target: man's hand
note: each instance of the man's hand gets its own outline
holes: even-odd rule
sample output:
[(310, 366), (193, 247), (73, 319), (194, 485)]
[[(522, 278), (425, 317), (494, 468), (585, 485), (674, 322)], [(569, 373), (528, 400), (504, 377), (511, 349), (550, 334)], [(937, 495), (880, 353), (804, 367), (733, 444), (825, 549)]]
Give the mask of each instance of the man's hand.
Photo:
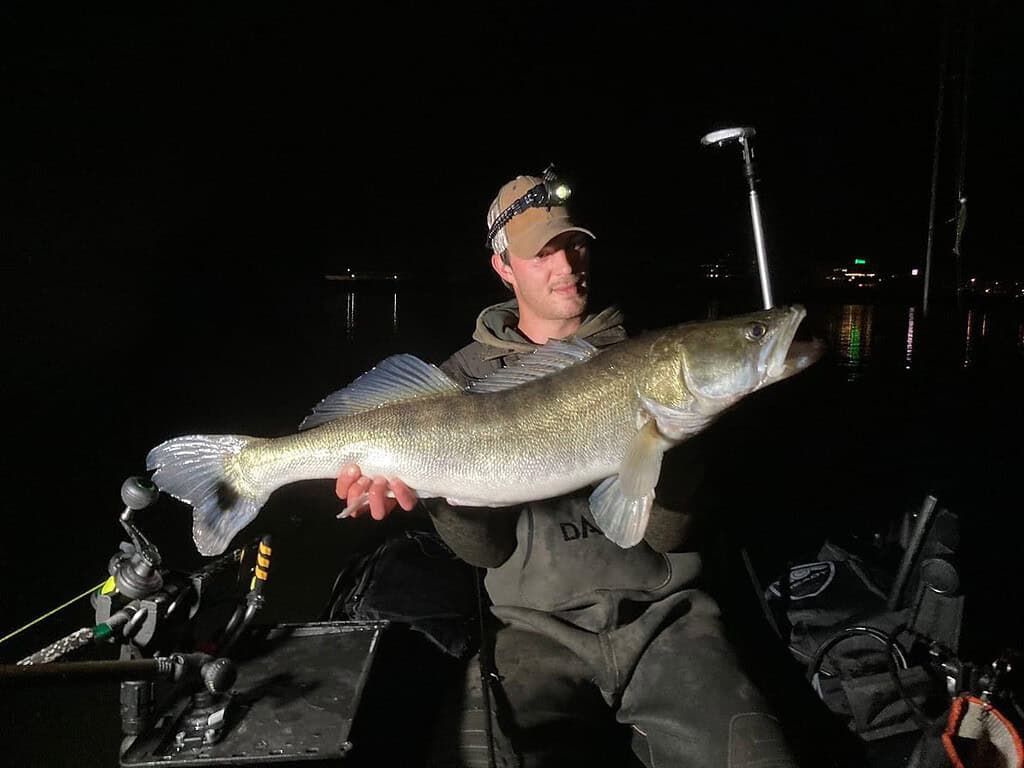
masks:
[(379, 476), (372, 478), (362, 475), (360, 467), (352, 463), (347, 463), (342, 468), (336, 482), (336, 495), (347, 504), (339, 517), (358, 517), (368, 509), (373, 519), (382, 520), (392, 512), (397, 504), (407, 511), (412, 511), (418, 499), (417, 494), (398, 478), (389, 479), (383, 476)]

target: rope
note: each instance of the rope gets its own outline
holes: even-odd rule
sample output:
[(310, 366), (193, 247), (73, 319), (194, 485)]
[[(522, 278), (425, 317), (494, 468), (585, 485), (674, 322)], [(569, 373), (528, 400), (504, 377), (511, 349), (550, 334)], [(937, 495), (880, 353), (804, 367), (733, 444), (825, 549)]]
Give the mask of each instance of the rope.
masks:
[(8, 634), (0, 639), (0, 643), (4, 642), (26, 630), (79, 600), (89, 595), (100, 588), (109, 580), (105, 579), (98, 584), (88, 589), (81, 594), (71, 599), (18, 629)]

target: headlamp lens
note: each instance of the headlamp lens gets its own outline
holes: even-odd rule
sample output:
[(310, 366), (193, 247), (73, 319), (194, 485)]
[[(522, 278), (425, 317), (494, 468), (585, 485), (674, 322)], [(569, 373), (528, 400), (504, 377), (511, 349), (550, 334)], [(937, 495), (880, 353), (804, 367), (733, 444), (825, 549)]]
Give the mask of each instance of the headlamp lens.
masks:
[(567, 185), (563, 183), (558, 183), (549, 193), (551, 197), (560, 202), (566, 201), (570, 196), (572, 192), (571, 188)]

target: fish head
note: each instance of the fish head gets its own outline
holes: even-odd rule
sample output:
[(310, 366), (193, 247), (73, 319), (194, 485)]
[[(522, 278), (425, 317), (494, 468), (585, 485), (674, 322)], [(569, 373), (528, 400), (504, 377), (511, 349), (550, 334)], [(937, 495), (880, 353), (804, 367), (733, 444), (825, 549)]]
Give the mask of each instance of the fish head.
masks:
[(807, 311), (802, 305), (792, 305), (691, 325), (681, 334), (680, 355), (680, 377), (685, 388), (706, 413), (720, 411), (752, 392), (802, 371), (818, 359), (824, 349), (820, 342), (794, 342), (796, 332)]

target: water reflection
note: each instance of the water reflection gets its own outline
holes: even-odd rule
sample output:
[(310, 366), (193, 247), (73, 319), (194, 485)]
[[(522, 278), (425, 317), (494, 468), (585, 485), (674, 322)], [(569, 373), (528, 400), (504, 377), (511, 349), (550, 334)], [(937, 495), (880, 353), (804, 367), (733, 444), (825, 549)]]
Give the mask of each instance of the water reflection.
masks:
[(356, 293), (349, 290), (346, 294), (346, 302), (345, 324), (346, 340), (352, 341), (355, 335), (356, 317)]
[(908, 310), (907, 329), (905, 347), (904, 368), (909, 371), (912, 367), (913, 359), (914, 330), (915, 310), (915, 306), (910, 306)]
[(974, 311), (972, 309), (967, 312), (965, 325), (964, 352), (962, 362), (963, 367), (969, 367), (972, 358), (973, 348), (973, 335)]
[(718, 320), (720, 308), (720, 301), (716, 298), (712, 297), (708, 302), (706, 310), (706, 320)]
[(989, 327), (989, 318), (987, 313), (969, 309), (966, 315), (963, 332), (963, 347), (962, 367), (967, 368), (976, 363), (979, 343), (988, 336)]
[(347, 341), (353, 341), (357, 335), (357, 328), (361, 331), (372, 325), (375, 334), (379, 334), (380, 330), (389, 328), (392, 335), (397, 333), (399, 326), (399, 292), (396, 290), (386, 293), (367, 291), (348, 291), (343, 294), (344, 314), (344, 333)]
[[(907, 372), (926, 369), (942, 360), (955, 367), (970, 368), (978, 366), (988, 354), (1024, 354), (1024, 322), (1016, 311), (1009, 318), (984, 308), (969, 308), (957, 319), (954, 315), (940, 316), (927, 323), (918, 306), (903, 304), (833, 304), (811, 307), (811, 322), (822, 324), (809, 332), (824, 337), (834, 359), (848, 382), (859, 382), (867, 376), (884, 376), (891, 371)], [(431, 293), (412, 290), (390, 290), (353, 290), (337, 294), (329, 309), (337, 324), (332, 324), (349, 344), (364, 345), (401, 340), (403, 345), (421, 341), (437, 346), (437, 355), (462, 343), (471, 319), (462, 324), (446, 323), (447, 316), (472, 318), (479, 309), (477, 295), (455, 291), (440, 301), (450, 312), (437, 320), (445, 330), (431, 330), (416, 323), (399, 323), (400, 303), (403, 315), (428, 317), (439, 301)], [(736, 311), (712, 295), (680, 313), (691, 318), (714, 320)], [(933, 336), (935, 344), (925, 344)]]
[(848, 378), (851, 382), (861, 377), (864, 368), (871, 358), (874, 332), (874, 317), (875, 311), (872, 305), (849, 304), (842, 306), (838, 323), (833, 322), (829, 323), (832, 348), (836, 350), (840, 366), (848, 370)]
[(922, 316), (920, 306), (906, 305), (847, 305), (823, 305), (819, 310), (826, 341), (837, 363), (851, 382), (859, 380), (870, 370), (876, 375), (885, 375), (884, 371), (899, 370), (903, 372), (929, 370), (936, 365), (947, 365), (964, 369), (974, 369), (994, 362), (1001, 365), (1014, 355), (1024, 353), (1024, 322), (1017, 308), (966, 307), (959, 316), (953, 310), (927, 319)]

